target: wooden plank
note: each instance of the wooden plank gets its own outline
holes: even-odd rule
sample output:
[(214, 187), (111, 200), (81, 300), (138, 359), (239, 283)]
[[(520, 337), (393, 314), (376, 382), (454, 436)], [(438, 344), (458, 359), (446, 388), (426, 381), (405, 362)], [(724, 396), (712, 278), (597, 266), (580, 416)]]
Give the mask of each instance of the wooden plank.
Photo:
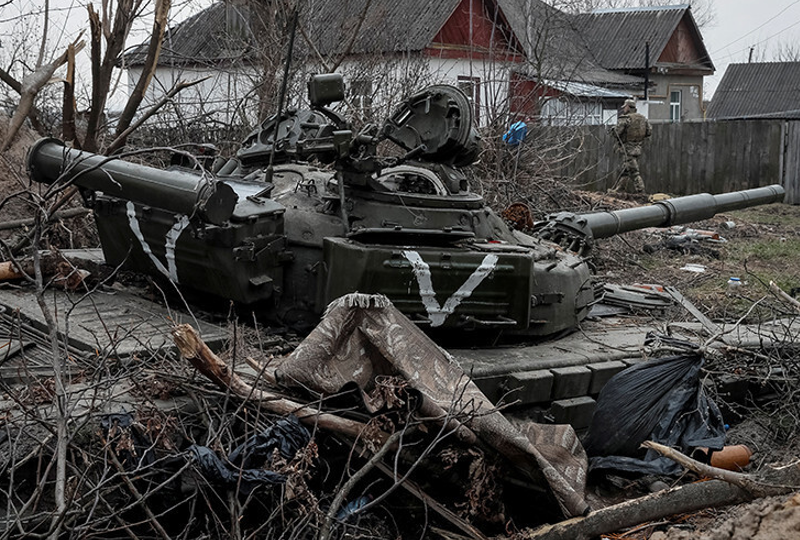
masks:
[(716, 136), (717, 124), (716, 122), (706, 122), (704, 125), (704, 132), (705, 136), (704, 141), (705, 155), (703, 156), (704, 164), (704, 173), (701, 180), (704, 185), (709, 183), (714, 178), (715, 172)]
[(693, 150), (692, 139), (694, 138), (695, 124), (687, 123), (678, 128), (676, 135), (680, 141), (680, 164), (678, 182), (677, 187), (675, 191), (685, 193), (693, 190), (697, 183), (693, 184), (691, 174), (691, 164), (694, 157)]
[(786, 202), (790, 204), (800, 204), (800, 121), (791, 121), (786, 123), (786, 140), (783, 148), (784, 154), (784, 175), (783, 182), (787, 192)]
[(681, 193), (680, 178), (681, 173), (680, 168), (680, 161), (682, 160), (681, 137), (677, 129), (678, 125), (674, 123), (667, 125), (669, 136), (669, 150), (670, 162), (674, 165), (677, 161), (677, 166), (667, 167), (666, 170), (670, 172), (670, 180), (668, 184), (668, 192), (676, 194)]

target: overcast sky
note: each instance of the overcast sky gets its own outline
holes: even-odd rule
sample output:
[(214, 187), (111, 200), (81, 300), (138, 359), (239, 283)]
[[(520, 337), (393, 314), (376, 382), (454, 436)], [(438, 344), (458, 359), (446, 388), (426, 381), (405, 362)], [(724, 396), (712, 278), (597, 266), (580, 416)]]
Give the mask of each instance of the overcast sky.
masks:
[(707, 78), (706, 99), (710, 98), (729, 63), (744, 63), (748, 61), (750, 48), (754, 47), (754, 60), (763, 61), (772, 60), (777, 47), (782, 44), (791, 45), (800, 53), (800, 0), (716, 0), (716, 20), (713, 26), (702, 29), (705, 43), (717, 70), (715, 76)]

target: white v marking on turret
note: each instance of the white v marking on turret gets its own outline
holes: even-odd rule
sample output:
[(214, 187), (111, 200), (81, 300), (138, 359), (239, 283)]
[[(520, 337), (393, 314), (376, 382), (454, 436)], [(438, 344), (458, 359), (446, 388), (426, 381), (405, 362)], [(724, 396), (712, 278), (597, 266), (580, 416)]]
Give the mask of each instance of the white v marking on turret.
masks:
[(447, 299), (442, 307), (436, 299), (436, 293), (433, 288), (430, 269), (429, 265), (424, 261), (417, 251), (403, 251), (403, 256), (410, 262), (419, 287), (421, 299), (431, 321), (431, 327), (437, 327), (442, 325), (464, 299), (468, 298), (486, 277), (494, 270), (499, 259), (497, 255), (492, 254), (486, 255), (481, 263), (460, 288)]

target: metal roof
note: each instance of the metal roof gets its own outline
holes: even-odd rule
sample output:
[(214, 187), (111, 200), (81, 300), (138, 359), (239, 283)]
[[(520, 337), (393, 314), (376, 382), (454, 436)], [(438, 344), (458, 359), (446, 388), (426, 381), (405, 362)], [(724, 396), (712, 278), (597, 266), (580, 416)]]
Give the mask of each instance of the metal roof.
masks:
[(762, 63), (730, 64), (715, 92), (706, 117), (715, 119), (760, 118), (800, 119), (800, 62), (771, 62)]
[(606, 69), (596, 60), (583, 37), (576, 30), (573, 18), (561, 11), (539, 0), (498, 0), (498, 4), (527, 54), (529, 61), (527, 66), (521, 66), (518, 70), (538, 79), (566, 80), (595, 85), (623, 86), (628, 87), (643, 84), (643, 79), (634, 76), (613, 72)]
[(686, 9), (691, 6), (688, 4), (675, 4), (677, 5), (661, 6), (643, 6), (619, 8), (605, 8), (592, 10), (591, 13), (597, 13), (601, 14), (606, 13), (613, 13), (651, 11), (657, 11), (667, 9)]
[(543, 80), (542, 83), (549, 87), (560, 91), (566, 94), (577, 97), (594, 98), (619, 98), (626, 99), (634, 97), (630, 93), (622, 91), (610, 89), (588, 84), (574, 82), (551, 80)]
[(312, 14), (308, 14), (304, 19), (306, 25), (305, 32), (310, 37), (318, 51), (324, 55), (341, 53), (347, 50), (348, 45), (362, 18), (361, 27), (350, 50), (350, 54), (362, 54), (384, 52), (418, 51), (427, 47), (460, 4), (462, 0), (439, 0), (432, 2), (425, 0), (371, 0), (365, 13), (366, 0), (332, 1), (317, 2)]
[[(458, 7), (462, 0), (440, 0), (436, 2), (425, 0), (326, 0), (310, 0), (314, 5), (308, 7), (301, 18), (302, 36), (298, 35), (295, 47), (296, 57), (312, 54), (335, 55), (346, 51), (355, 55), (372, 53), (417, 52), (427, 48)], [(538, 80), (569, 81), (561, 90), (577, 96), (594, 97), (627, 97), (626, 93), (600, 88), (606, 86), (631, 89), (643, 84), (642, 78), (604, 69), (592, 55), (586, 42), (576, 31), (571, 17), (539, 0), (496, 0), (503, 19), (509, 25), (520, 45), (524, 48), (529, 60), (517, 66), (516, 71)], [(251, 27), (252, 14), (248, 5), (241, 2), (218, 2), (166, 32), (159, 65), (215, 67), (221, 62), (254, 61), (259, 41)], [(148, 43), (143, 43), (124, 56), (127, 66), (141, 64), (146, 56)]]
[[(313, 48), (298, 34), (295, 52), (296, 56), (318, 52), (325, 56), (340, 53), (348, 49), (351, 37), (360, 23), (361, 29), (350, 49), (350, 54), (420, 51), (428, 47), (459, 5), (462, 0), (373, 0), (367, 4), (367, 0), (311, 0), (301, 17), (302, 32), (312, 40)], [(578, 81), (586, 84), (631, 87), (643, 83), (641, 78), (606, 70), (595, 60), (582, 37), (575, 31), (574, 22), (569, 16), (539, 0), (497, 0), (496, 4), (531, 61), (517, 70), (534, 77)], [(248, 6), (240, 2), (217, 2), (205, 10), (181, 23), (167, 32), (159, 61), (160, 65), (213, 65), (220, 61), (250, 59), (257, 44), (249, 25), (251, 14)], [(125, 55), (125, 63), (130, 66), (143, 63), (147, 50), (147, 43), (143, 43)]]
[[(313, 48), (298, 34), (295, 52), (299, 55), (313, 52), (328, 56), (349, 50), (350, 54), (419, 51), (427, 47), (458, 6), (462, 0), (439, 0), (432, 2), (425, 0), (363, 0), (331, 1), (315, 1), (301, 13), (300, 22), (304, 34), (312, 41)], [(249, 6), (231, 2), (218, 2), (166, 32), (159, 64), (200, 64), (229, 59), (240, 59), (252, 54), (258, 46), (250, 28), (251, 15)], [(130, 66), (144, 62), (148, 44), (144, 42), (125, 55), (125, 63)], [(351, 46), (350, 41), (360, 25), (360, 29)]]
[[(696, 31), (696, 27), (688, 5), (660, 7), (602, 10), (573, 16), (577, 30), (584, 36), (599, 64), (608, 69), (627, 70), (644, 70), (646, 41), (650, 43), (650, 55), (652, 64), (661, 55), (682, 19), (687, 15)], [(710, 59), (705, 69), (713, 69)], [(702, 52), (707, 54), (703, 45)]]
[[(164, 65), (175, 64), (179, 65), (216, 63), (225, 59), (237, 59), (248, 56), (252, 51), (253, 38), (250, 29), (250, 18), (249, 9), (245, 6), (225, 2), (217, 2), (201, 12), (187, 19), (176, 26), (166, 31), (158, 64)], [(140, 44), (124, 55), (124, 62), (128, 67), (142, 64), (146, 57), (149, 43), (147, 41)]]

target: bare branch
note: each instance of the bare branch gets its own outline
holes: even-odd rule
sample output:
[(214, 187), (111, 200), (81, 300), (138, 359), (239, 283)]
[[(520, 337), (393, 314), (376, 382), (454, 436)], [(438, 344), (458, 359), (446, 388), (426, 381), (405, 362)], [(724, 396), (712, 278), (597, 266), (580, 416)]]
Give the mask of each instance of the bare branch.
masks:
[(183, 90), (201, 83), (210, 78), (212, 76), (208, 76), (192, 82), (180, 81), (155, 104), (149, 109), (135, 122), (117, 135), (116, 139), (107, 147), (104, 153), (109, 156), (124, 145), (129, 135), (137, 129), (167, 103), (176, 95)]
[(796, 313), (800, 313), (800, 301), (799, 301), (792, 297), (784, 291), (774, 282), (770, 280), (769, 287), (770, 291), (774, 293), (778, 298), (788, 304), (793, 308)]
[(156, 5), (152, 30), (146, 58), (142, 67), (142, 72), (136, 85), (132, 92), (118, 121), (116, 133), (117, 140), (121, 138), (121, 134), (126, 131), (130, 124), (143, 99), (157, 68), (164, 34), (166, 29), (171, 0), (157, 0)]
[[(24, 77), (21, 86), (21, 95), (19, 104), (15, 113), (11, 120), (6, 134), (6, 138), (0, 146), (0, 152), (7, 150), (23, 124), (24, 120), (28, 115), (33, 107), (34, 100), (37, 94), (51, 79), (56, 69), (67, 62), (68, 54), (66, 50), (62, 55), (52, 62), (42, 66), (32, 73)], [(75, 52), (79, 52), (84, 46), (83, 40), (72, 43)]]

